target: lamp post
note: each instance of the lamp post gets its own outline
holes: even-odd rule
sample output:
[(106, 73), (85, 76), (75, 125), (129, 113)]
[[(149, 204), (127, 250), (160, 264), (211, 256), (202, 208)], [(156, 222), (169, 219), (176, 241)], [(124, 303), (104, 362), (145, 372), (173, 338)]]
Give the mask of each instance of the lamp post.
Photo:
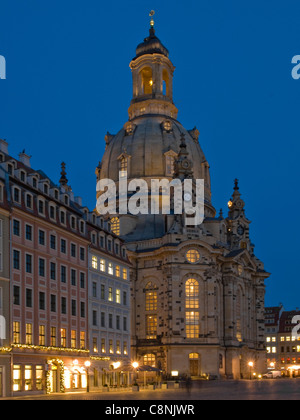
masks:
[(136, 383), (137, 375), (137, 368), (139, 367), (139, 363), (135, 361), (135, 362), (132, 363), (132, 366), (135, 370), (135, 381)]
[(91, 366), (91, 362), (90, 361), (86, 361), (84, 364), (85, 364), (87, 376), (87, 392), (89, 392), (89, 367)]
[(250, 369), (250, 381), (252, 378), (252, 369), (254, 365), (254, 363), (253, 362), (249, 362), (248, 365)]

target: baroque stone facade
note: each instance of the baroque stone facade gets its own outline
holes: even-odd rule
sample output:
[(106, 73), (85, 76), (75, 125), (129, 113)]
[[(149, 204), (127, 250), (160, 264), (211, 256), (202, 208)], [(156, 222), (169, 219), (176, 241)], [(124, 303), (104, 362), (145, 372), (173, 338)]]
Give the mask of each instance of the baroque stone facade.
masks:
[(135, 58), (130, 62), (133, 78), (133, 96), (129, 110), (129, 120), (116, 135), (108, 133), (105, 138), (106, 148), (103, 158), (96, 171), (98, 181), (107, 177), (118, 184), (120, 171), (126, 172), (129, 183), (133, 178), (144, 179), (150, 187), (151, 179), (197, 179), (204, 179), (204, 222), (198, 226), (187, 226), (184, 215), (143, 214), (119, 216), (118, 225), (121, 237), (125, 240), (133, 268), (131, 273), (132, 313), (132, 357), (143, 364), (156, 366), (168, 374), (176, 370), (179, 375), (228, 377), (241, 378), (249, 377), (249, 361), (253, 361), (256, 371), (262, 373), (265, 369), (264, 331), (264, 281), (269, 275), (254, 254), (254, 247), (249, 238), (249, 221), (245, 215), (245, 204), (241, 197), (237, 179), (235, 183), (232, 197), (228, 204), (228, 216), (217, 215), (212, 203), (209, 165), (199, 143), (199, 131), (195, 128), (187, 131), (177, 120), (177, 109), (174, 105), (172, 83), (174, 67), (169, 58), (169, 53), (156, 36), (152, 25), (149, 35), (137, 48)]

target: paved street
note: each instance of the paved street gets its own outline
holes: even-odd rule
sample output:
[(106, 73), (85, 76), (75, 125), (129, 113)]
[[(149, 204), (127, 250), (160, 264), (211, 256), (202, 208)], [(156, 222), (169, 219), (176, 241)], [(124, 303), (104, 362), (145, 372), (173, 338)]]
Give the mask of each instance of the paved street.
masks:
[(83, 393), (61, 394), (12, 398), (15, 400), (27, 399), (42, 400), (91, 400), (114, 401), (120, 400), (124, 401), (149, 400), (158, 400), (162, 401), (175, 400), (267, 400), (300, 400), (300, 379), (277, 379), (279, 380), (247, 381), (203, 381), (194, 383), (190, 392), (183, 388), (179, 389), (157, 390), (153, 391), (147, 390), (142, 390), (138, 392), (118, 392), (96, 393), (97, 392)]

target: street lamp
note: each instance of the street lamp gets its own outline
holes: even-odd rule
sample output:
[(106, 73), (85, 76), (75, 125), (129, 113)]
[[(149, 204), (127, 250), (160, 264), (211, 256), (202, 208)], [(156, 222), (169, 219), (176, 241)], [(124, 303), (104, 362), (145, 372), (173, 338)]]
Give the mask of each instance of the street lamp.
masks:
[(248, 364), (248, 365), (250, 369), (250, 381), (252, 378), (252, 373), (251, 372), (254, 365), (254, 363), (250, 361)]
[(89, 392), (89, 367), (91, 366), (91, 362), (90, 361), (86, 361), (84, 364), (86, 368), (87, 376), (87, 392)]

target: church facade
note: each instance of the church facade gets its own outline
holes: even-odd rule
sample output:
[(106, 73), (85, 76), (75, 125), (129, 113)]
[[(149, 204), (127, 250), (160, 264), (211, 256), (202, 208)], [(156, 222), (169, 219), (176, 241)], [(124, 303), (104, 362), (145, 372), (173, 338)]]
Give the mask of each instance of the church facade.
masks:
[(110, 215), (111, 228), (116, 230), (125, 241), (132, 265), (131, 276), (131, 329), (132, 335), (131, 350), (132, 358), (141, 364), (155, 366), (167, 374), (188, 375), (195, 378), (207, 375), (239, 379), (250, 377), (249, 361), (253, 363), (254, 371), (262, 373), (265, 369), (264, 328), (264, 310), (265, 280), (269, 275), (264, 269), (263, 263), (254, 255), (254, 245), (250, 242), (249, 229), (250, 222), (245, 216), (245, 203), (242, 199), (237, 179), (235, 181), (232, 196), (228, 204), (228, 216), (217, 215), (211, 200), (211, 189), (209, 165), (199, 143), (199, 131), (195, 128), (191, 130), (186, 130), (177, 119), (178, 110), (173, 102), (173, 89), (172, 84), (174, 68), (166, 48), (157, 37), (151, 20), (149, 35), (136, 49), (136, 55), (130, 63), (133, 80), (133, 95), (129, 109), (129, 119), (115, 136), (109, 133), (105, 137), (106, 149), (102, 160), (96, 170), (97, 180), (111, 178), (119, 186), (119, 176), (126, 173), (128, 183), (134, 179), (143, 179), (150, 187), (152, 179), (204, 179), (204, 222), (197, 226), (187, 225), (183, 214), (136, 214)]

